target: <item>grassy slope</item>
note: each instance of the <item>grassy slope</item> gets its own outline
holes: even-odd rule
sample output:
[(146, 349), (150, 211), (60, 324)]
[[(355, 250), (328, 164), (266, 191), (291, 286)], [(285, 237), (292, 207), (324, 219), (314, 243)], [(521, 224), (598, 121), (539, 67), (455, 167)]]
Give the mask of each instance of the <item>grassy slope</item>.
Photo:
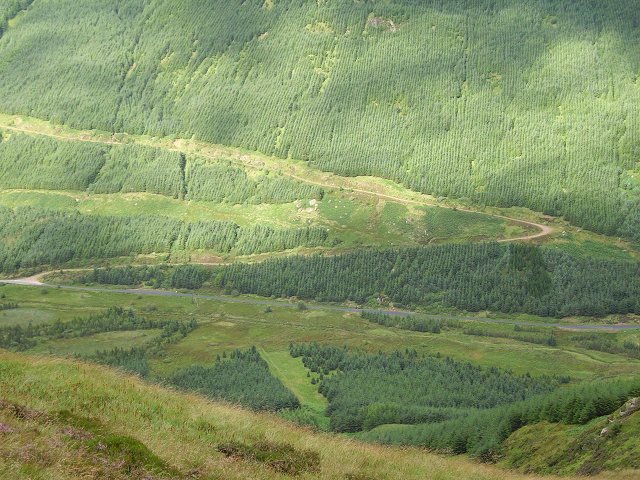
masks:
[[(402, 205), (365, 198), (347, 197), (338, 193), (327, 195), (316, 210), (305, 204), (299, 207), (295, 203), (250, 205), (178, 200), (160, 195), (144, 193), (88, 194), (81, 192), (15, 190), (5, 190), (0, 193), (0, 205), (12, 208), (27, 206), (62, 211), (77, 211), (86, 215), (113, 215), (117, 216), (160, 215), (189, 222), (212, 220), (223, 220), (232, 221), (242, 226), (255, 225), (266, 225), (276, 228), (298, 228), (310, 225), (320, 225), (329, 229), (333, 238), (340, 239), (340, 249), (357, 246), (416, 245), (433, 237), (440, 241), (460, 241), (478, 239), (501, 239), (528, 234), (521, 226), (486, 215), (451, 210), (447, 215), (437, 215), (444, 208), (432, 207), (427, 211), (418, 207), (408, 208)], [(425, 217), (431, 218), (427, 228), (421, 228)], [(417, 231), (427, 230), (428, 238), (423, 238)]]
[[(172, 392), (161, 387), (145, 385), (139, 380), (103, 368), (60, 360), (42, 359), (0, 352), (0, 388), (2, 400), (52, 414), (57, 411), (69, 409), (74, 415), (96, 419), (113, 433), (134, 437), (146, 445), (152, 452), (181, 473), (192, 472), (195, 478), (264, 479), (285, 477), (259, 463), (226, 458), (215, 450), (217, 445), (234, 440), (251, 445), (263, 440), (278, 443), (291, 443), (294, 447), (318, 452), (321, 460), (319, 473), (303, 473), (300, 478), (337, 478), (384, 479), (402, 478), (461, 479), (497, 479), (526, 478), (459, 459), (447, 459), (414, 449), (398, 449), (359, 444), (346, 439), (319, 434), (295, 427), (268, 415), (261, 415), (206, 401), (198, 396)], [(21, 420), (10, 416), (5, 409), (0, 417), (15, 432), (1, 433), (3, 441), (0, 445), (0, 473), (18, 479), (38, 478), (63, 479), (86, 475), (90, 479), (96, 468), (90, 455), (85, 461), (79, 454), (74, 459), (63, 433), (51, 423), (38, 424), (38, 415), (28, 415)], [(118, 478), (119, 471), (113, 464), (110, 478)], [(23, 435), (24, 429), (31, 429), (31, 435)], [(48, 446), (45, 456), (38, 455)]]
[[(573, 426), (545, 423), (525, 427), (513, 433), (506, 442), (506, 454), (502, 465), (525, 472), (535, 472), (541, 474), (557, 473), (562, 474), (593, 474), (603, 469), (618, 470), (631, 468), (640, 469), (640, 447), (638, 440), (640, 433), (640, 413), (637, 412), (628, 417), (617, 420), (611, 425), (607, 417), (596, 419), (584, 426)], [(602, 437), (601, 432), (607, 426), (611, 432)]]
[[(268, 363), (271, 373), (280, 380), (297, 397), (307, 418), (312, 418), (315, 426), (324, 431), (329, 431), (329, 417), (326, 416), (326, 409), (328, 405), (327, 399), (318, 392), (317, 385), (313, 385), (307, 375), (308, 370), (305, 368), (301, 358), (292, 358), (288, 350), (267, 352), (264, 348), (259, 348), (260, 356)], [(285, 419), (287, 414), (292, 415), (297, 415), (297, 412), (285, 413)]]
[(304, 366), (301, 358), (292, 358), (288, 351), (276, 351), (268, 352), (262, 348), (259, 350), (262, 357), (268, 364), (271, 372), (283, 382), (299, 399), (304, 405), (319, 413), (323, 413), (328, 403), (326, 399), (317, 391), (317, 387), (311, 384), (307, 375), (307, 370)]

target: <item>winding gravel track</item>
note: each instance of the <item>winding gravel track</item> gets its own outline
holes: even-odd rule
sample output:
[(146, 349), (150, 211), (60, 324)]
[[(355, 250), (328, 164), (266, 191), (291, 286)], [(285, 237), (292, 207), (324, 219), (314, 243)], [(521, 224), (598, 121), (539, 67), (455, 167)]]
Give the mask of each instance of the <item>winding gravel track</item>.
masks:
[[(159, 290), (145, 289), (114, 289), (91, 287), (61, 286), (60, 289), (104, 293), (114, 293), (171, 297), (186, 297), (232, 303), (297, 308), (294, 304), (282, 302), (233, 297), (220, 295), (206, 295)], [(459, 317), (437, 316), (433, 315), (429, 318), (446, 320), (446, 319), (466, 321), (527, 326), (542, 326), (562, 328), (577, 330), (599, 330), (618, 331), (640, 329), (640, 325), (605, 325), (597, 324), (575, 325), (559, 323), (548, 323), (526, 322), (503, 319), (483, 319), (471, 317)], [(443, 208), (455, 208), (460, 211), (479, 213), (512, 222), (526, 227), (538, 229), (536, 233), (521, 236), (498, 240), (499, 242), (530, 241), (550, 236), (554, 231), (553, 227), (543, 224), (496, 214), (476, 211), (460, 207), (452, 207), (444, 205), (437, 205)], [(12, 126), (2, 125), (0, 128), (23, 133), (47, 136), (59, 139), (113, 145), (126, 143), (115, 140), (98, 139), (72, 135), (68, 136)], [(433, 203), (395, 196), (360, 188), (345, 187), (350, 191), (407, 205), (429, 206)], [(37, 287), (59, 288), (39, 281), (47, 272), (30, 277), (10, 280), (0, 279), (0, 283)], [(329, 189), (346, 188), (342, 185), (320, 182), (304, 178), (282, 169), (281, 173), (299, 181)], [(308, 309), (327, 310), (351, 313), (358, 313), (374, 310), (326, 305), (307, 305)], [(382, 310), (381, 313), (406, 316), (414, 312), (398, 310)], [(215, 158), (202, 153), (198, 155), (210, 158)], [(168, 149), (170, 150), (181, 151), (180, 149)]]
[[(343, 185), (320, 182), (305, 178), (281, 168), (280, 173), (302, 182), (324, 188), (337, 190), (341, 188), (346, 188), (350, 191), (407, 205), (433, 206), (433, 203), (411, 199), (399, 197), (361, 188), (347, 187)], [(523, 226), (538, 229), (536, 233), (498, 240), (501, 243), (520, 241), (529, 241), (544, 238), (554, 233), (554, 228), (547, 225), (497, 214), (482, 212), (465, 208), (437, 204), (441, 208), (448, 208), (466, 212), (477, 213), (505, 220)], [(112, 139), (101, 139), (70, 135), (62, 135), (44, 131), (5, 125), (0, 125), (0, 129), (2, 129), (29, 134), (45, 136), (63, 140), (110, 145), (120, 145), (138, 143), (134, 137), (128, 137), (130, 142), (123, 142)], [(189, 153), (179, 148), (169, 148), (158, 144), (157, 148), (184, 153)], [(206, 158), (215, 159), (219, 157), (200, 152), (196, 155)], [(356, 180), (350, 176), (349, 181)]]
[[(436, 205), (441, 208), (455, 209), (461, 211), (472, 213), (478, 213), (496, 218), (502, 219), (525, 226), (535, 228), (539, 230), (538, 232), (533, 234), (497, 240), (501, 243), (519, 241), (528, 241), (545, 237), (551, 235), (555, 230), (550, 226), (529, 221), (496, 214), (477, 211), (460, 207), (455, 207), (444, 205)], [(355, 188), (348, 188), (351, 191), (380, 198), (407, 205), (430, 206), (434, 206), (432, 203), (398, 197), (368, 190)], [(322, 183), (303, 178), (291, 173), (283, 172), (283, 173), (297, 180), (320, 187), (331, 189), (337, 189), (336, 185)]]

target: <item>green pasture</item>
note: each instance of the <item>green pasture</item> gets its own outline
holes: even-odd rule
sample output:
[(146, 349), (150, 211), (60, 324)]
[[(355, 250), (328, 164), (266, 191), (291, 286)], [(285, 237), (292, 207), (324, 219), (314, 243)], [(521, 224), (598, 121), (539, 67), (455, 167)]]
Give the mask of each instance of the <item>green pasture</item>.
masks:
[(46, 354), (62, 356), (69, 355), (78, 355), (87, 356), (92, 355), (99, 351), (111, 350), (115, 348), (128, 349), (141, 346), (159, 335), (161, 330), (136, 330), (134, 331), (122, 331), (101, 333), (85, 337), (52, 340), (28, 350), (28, 353), (37, 354)]
[[(303, 310), (275, 305), (267, 313), (264, 306), (184, 297), (169, 297), (6, 285), (0, 289), (5, 296), (4, 301), (18, 303), (20, 308), (4, 312), (12, 318), (11, 323), (27, 324), (35, 318), (45, 321), (64, 320), (99, 312), (111, 306), (132, 307), (139, 315), (153, 319), (198, 320), (199, 327), (177, 343), (165, 345), (162, 356), (151, 359), (152, 373), (164, 376), (191, 364), (207, 364), (215, 361), (217, 354), (256, 345), (264, 355), (272, 370), (305, 402), (314, 403), (315, 396), (305, 384), (306, 372), (286, 355), (289, 343), (318, 342), (365, 350), (369, 352), (414, 349), (420, 353), (437, 354), (486, 366), (499, 366), (520, 373), (528, 372), (535, 375), (567, 375), (575, 379), (599, 378), (637, 372), (640, 361), (626, 357), (563, 344), (563, 338), (576, 334), (568, 331), (557, 331), (559, 347), (537, 345), (511, 339), (465, 335), (460, 329), (445, 329), (439, 335), (383, 327), (362, 319), (359, 315), (328, 310)], [(148, 331), (146, 337), (112, 334), (42, 344), (36, 351), (68, 354), (125, 345), (152, 338)], [(514, 327), (482, 323), (482, 317), (476, 321), (462, 324), (512, 332)], [(638, 334), (633, 332), (618, 333), (620, 340), (638, 340)]]

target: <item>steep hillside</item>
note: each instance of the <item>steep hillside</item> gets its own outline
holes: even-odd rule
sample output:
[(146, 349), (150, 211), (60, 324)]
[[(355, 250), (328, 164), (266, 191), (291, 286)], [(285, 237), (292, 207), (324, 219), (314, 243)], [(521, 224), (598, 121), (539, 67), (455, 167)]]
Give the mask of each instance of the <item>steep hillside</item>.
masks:
[[(50, 479), (87, 478), (183, 478), (268, 479), (297, 477), (362, 480), (427, 478), (440, 479), (518, 479), (529, 478), (470, 462), (464, 459), (447, 459), (415, 449), (400, 449), (361, 444), (342, 438), (314, 433), (285, 423), (273, 416), (250, 413), (233, 407), (212, 403), (199, 397), (176, 393), (103, 368), (61, 360), (41, 359), (0, 352), (0, 477), (16, 479), (45, 478)], [(634, 478), (632, 473), (614, 478)]]
[(640, 435), (640, 425), (639, 398), (634, 398), (609, 417), (597, 419), (583, 427), (544, 423), (522, 428), (513, 434), (506, 443), (506, 456), (503, 465), (527, 472), (590, 475), (608, 469), (640, 468), (640, 447), (637, 442)]
[[(0, 22), (5, 23), (0, 41), (0, 111), (43, 118), (80, 128), (200, 139), (308, 161), (316, 167), (348, 175), (367, 174), (394, 179), (414, 189), (440, 196), (465, 197), (477, 203), (505, 206), (518, 205), (566, 217), (575, 224), (604, 233), (640, 240), (639, 160), (640, 102), (640, 1), (632, 0), (597, 1), (503, 0), (353, 2), (284, 0), (98, 1), (44, 0), (0, 2)], [(28, 9), (9, 22), (1, 21), (28, 5)]]
[(343, 480), (533, 480), (541, 475), (624, 480), (640, 477), (640, 0), (0, 0), (0, 480), (168, 480), (317, 478)]
[[(230, 261), (233, 257), (290, 251), (348, 250), (371, 245), (419, 245), (431, 242), (549, 240), (557, 230), (549, 225), (509, 217), (510, 212), (484, 213), (453, 209), (449, 202), (440, 202), (382, 179), (345, 177), (318, 171), (305, 164), (200, 142), (120, 135), (74, 130), (37, 119), (0, 114), (0, 271), (67, 264), (94, 264), (95, 260), (134, 255), (148, 255), (173, 261)], [(609, 244), (614, 241), (597, 236)]]

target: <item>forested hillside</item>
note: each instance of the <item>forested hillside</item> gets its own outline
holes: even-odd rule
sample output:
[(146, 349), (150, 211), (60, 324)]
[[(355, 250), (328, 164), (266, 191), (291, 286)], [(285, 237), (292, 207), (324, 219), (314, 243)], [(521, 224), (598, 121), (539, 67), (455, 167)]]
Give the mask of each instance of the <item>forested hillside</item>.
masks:
[(70, 261), (90, 260), (155, 253), (166, 254), (174, 250), (179, 251), (205, 249), (224, 254), (233, 251), (239, 255), (243, 255), (286, 250), (301, 246), (311, 247), (325, 244), (328, 235), (326, 229), (319, 227), (309, 227), (293, 229), (279, 229), (258, 225), (242, 227), (232, 222), (211, 220), (191, 223), (156, 215), (136, 216), (131, 217), (119, 216), (84, 215), (76, 212), (58, 212), (27, 207), (14, 209), (0, 207), (0, 272), (13, 272), (19, 269), (47, 265), (60, 265)]
[(506, 312), (524, 312), (547, 316), (591, 315), (597, 316), (612, 313), (640, 313), (640, 268), (639, 264), (576, 258), (567, 254), (537, 247), (518, 245), (479, 244), (475, 245), (449, 245), (423, 248), (361, 251), (333, 257), (293, 257), (269, 260), (259, 264), (237, 264), (222, 268), (214, 278), (216, 284), (228, 290), (271, 296), (311, 298), (322, 301), (355, 301), (359, 303), (388, 302), (402, 306), (447, 305), (470, 311), (490, 310)]
[(214, 161), (173, 151), (137, 145), (114, 145), (76, 141), (67, 141), (49, 137), (18, 134), (3, 135), (0, 131), (0, 188), (19, 189), (67, 190), (101, 194), (140, 192), (158, 194), (180, 199), (219, 202), (234, 204), (249, 203), (286, 203), (302, 199), (321, 199), (325, 193), (321, 188), (303, 183), (268, 171), (261, 171), (251, 176), (243, 169), (222, 158)]
[(513, 403), (537, 394), (549, 393), (557, 386), (557, 382), (549, 378), (518, 377), (497, 368), (485, 371), (470, 364), (456, 362), (450, 359), (422, 358), (414, 351), (372, 355), (348, 352), (346, 348), (324, 347), (318, 344), (292, 345), (290, 351), (292, 356), (301, 357), (305, 366), (321, 376), (319, 390), (329, 401), (327, 413), (331, 418), (331, 427), (334, 431), (353, 432), (371, 429), (382, 424), (402, 424), (435, 423), (467, 415), (471, 411)]
[(366, 432), (359, 437), (380, 442), (418, 445), (458, 454), (468, 452), (487, 461), (497, 460), (503, 451), (503, 443), (511, 433), (524, 426), (546, 421), (570, 424), (585, 424), (598, 417), (612, 413), (630, 397), (640, 392), (639, 380), (619, 379), (557, 388), (569, 378), (517, 376), (496, 368), (485, 370), (447, 358), (422, 357), (414, 351), (370, 354), (315, 344), (290, 345), (290, 354), (300, 358), (309, 370), (320, 375), (319, 390), (329, 401), (327, 412), (331, 419), (331, 428), (337, 431)]
[[(81, 283), (89, 283), (177, 288), (200, 288), (206, 284), (228, 293), (256, 294), (265, 297), (301, 298), (325, 302), (340, 302), (351, 301), (376, 307), (391, 305), (403, 307), (453, 307), (468, 311), (490, 310), (510, 313), (520, 312), (553, 317), (561, 317), (577, 315), (602, 316), (609, 314), (640, 314), (640, 267), (637, 263), (581, 258), (542, 247), (513, 244), (508, 246), (486, 243), (485, 244), (447, 245), (418, 248), (367, 250), (331, 256), (293, 256), (270, 259), (257, 263), (239, 263), (209, 269), (197, 266), (120, 267), (94, 270), (74, 277)], [(402, 328), (438, 333), (442, 324), (427, 322), (408, 323)], [(369, 319), (377, 323), (397, 325), (397, 319), (392, 322), (374, 316)], [(548, 336), (540, 337), (541, 343), (546, 343)]]
[(395, 179), (414, 189), (439, 196), (466, 197), (475, 202), (502, 206), (519, 205), (565, 217), (575, 224), (609, 234), (640, 240), (639, 160), (640, 156), (640, 90), (637, 79), (640, 66), (640, 3), (636, 0), (613, 0), (609, 2), (538, 0), (393, 1), (389, 2), (223, 1), (120, 0), (115, 2), (56, 0), (36, 1), (12, 22), (4, 21), (30, 2), (13, 0), (0, 3), (0, 77), (0, 112), (35, 116), (80, 128), (200, 139), (310, 161), (314, 166), (348, 175), (369, 174)]
[(597, 475), (603, 479), (637, 479), (640, 462), (640, 0), (0, 0), (0, 479), (313, 479), (526, 479), (528, 474)]
[(603, 380), (599, 382), (559, 389), (549, 395), (532, 397), (526, 400), (502, 407), (476, 411), (466, 416), (438, 423), (426, 423), (414, 425), (401, 425), (375, 429), (362, 436), (369, 440), (390, 443), (423, 445), (456, 453), (469, 452), (487, 460), (499, 458), (502, 450), (501, 444), (515, 431), (524, 426), (544, 422), (560, 422), (570, 425), (583, 425), (596, 418), (612, 413), (629, 398), (640, 394), (640, 383), (636, 380)]

